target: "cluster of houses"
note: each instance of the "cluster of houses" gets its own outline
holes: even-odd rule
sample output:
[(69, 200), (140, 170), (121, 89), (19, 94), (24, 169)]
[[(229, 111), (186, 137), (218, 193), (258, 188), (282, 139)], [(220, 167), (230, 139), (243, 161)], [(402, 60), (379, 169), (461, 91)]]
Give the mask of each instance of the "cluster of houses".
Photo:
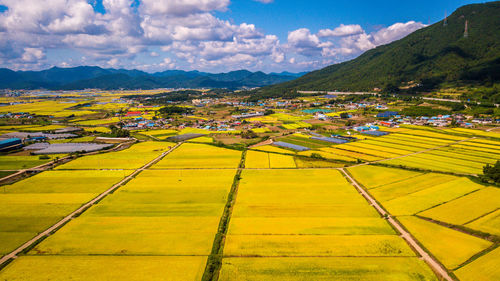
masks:
[(22, 119), (27, 118), (25, 119), (30, 119), (34, 118), (32, 114), (23, 112), (12, 113), (8, 112), (10, 113), (6, 113), (0, 114), (0, 118), (5, 118), (18, 119)]

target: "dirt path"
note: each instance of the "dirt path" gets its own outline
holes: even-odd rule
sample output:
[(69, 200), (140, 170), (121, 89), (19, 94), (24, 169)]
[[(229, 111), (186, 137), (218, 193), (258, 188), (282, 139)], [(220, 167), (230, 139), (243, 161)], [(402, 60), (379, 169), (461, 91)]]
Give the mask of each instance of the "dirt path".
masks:
[(400, 233), (402, 238), (415, 250), (418, 254), (438, 275), (446, 280), (451, 281), (455, 280), (448, 274), (445, 268), (442, 267), (440, 263), (428, 254), (419, 244), (415, 238), (401, 226), (401, 224), (395, 220), (392, 216), (381, 207), (376, 200), (359, 185), (350, 174), (346, 172), (344, 168), (338, 169), (347, 177), (352, 184), (370, 203), (382, 216), (386, 217), (388, 222)]
[(137, 175), (143, 171), (159, 161), (164, 157), (181, 145), (183, 143), (179, 143), (168, 151), (163, 153), (159, 156), (135, 171), (131, 174), (119, 182), (90, 201), (71, 213), (55, 224), (35, 237), (25, 243), (10, 253), (3, 256), (0, 260), (0, 267), (11, 259), (15, 259), (19, 253), (21, 253), (25, 250), (37, 244), (37, 242), (43, 238), (50, 236), (52, 234), (65, 224), (77, 216), (83, 213), (89, 208), (114, 191), (129, 181)]

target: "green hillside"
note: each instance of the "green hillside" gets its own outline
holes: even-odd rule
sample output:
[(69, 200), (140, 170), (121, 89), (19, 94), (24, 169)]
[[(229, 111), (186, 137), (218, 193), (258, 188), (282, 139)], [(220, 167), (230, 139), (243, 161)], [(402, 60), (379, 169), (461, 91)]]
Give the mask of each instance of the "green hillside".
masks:
[[(328, 90), (351, 91), (370, 91), (377, 87), (383, 89), (390, 85), (402, 86), (411, 81), (422, 83), (422, 90), (437, 88), (444, 85), (456, 85), (481, 84), (500, 81), (500, 1), (481, 4), (476, 4), (464, 6), (456, 10), (448, 19), (448, 23), (445, 27), (442, 21), (417, 31), (398, 41), (368, 51), (356, 59), (312, 72), (298, 79), (262, 89), (264, 93), (289, 93), (296, 90)], [(464, 37), (465, 23), (467, 19), (469, 28), (468, 37)]]

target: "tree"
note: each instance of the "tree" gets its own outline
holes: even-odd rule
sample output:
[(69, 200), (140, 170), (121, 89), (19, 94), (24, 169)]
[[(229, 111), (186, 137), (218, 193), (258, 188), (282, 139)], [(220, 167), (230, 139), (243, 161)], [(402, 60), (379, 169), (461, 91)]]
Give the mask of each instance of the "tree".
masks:
[(493, 182), (496, 184), (500, 184), (500, 160), (496, 162), (497, 163), (493, 166), (492, 166), (489, 164), (486, 165), (483, 169), (483, 175), (482, 177), (483, 181), (489, 182)]
[(176, 106), (168, 106), (161, 108), (159, 111), (160, 114), (166, 116), (179, 115), (184, 114), (188, 114), (192, 112), (192, 110), (188, 108), (184, 107)]
[(340, 114), (340, 117), (343, 119), (348, 119), (349, 118), (349, 114), (345, 112), (344, 112)]
[(250, 130), (246, 130), (248, 131), (245, 131), (241, 133), (241, 137), (245, 139), (252, 139), (258, 137), (258, 135), (254, 132)]

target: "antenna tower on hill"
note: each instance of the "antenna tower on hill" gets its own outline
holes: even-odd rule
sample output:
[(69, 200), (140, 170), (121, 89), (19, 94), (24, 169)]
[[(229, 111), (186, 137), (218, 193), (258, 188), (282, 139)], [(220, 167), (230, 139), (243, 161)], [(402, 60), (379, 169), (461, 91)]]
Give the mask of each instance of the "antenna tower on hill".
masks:
[(447, 26), (448, 22), (447, 21), (447, 11), (445, 11), (445, 16), (443, 24), (443, 26)]

